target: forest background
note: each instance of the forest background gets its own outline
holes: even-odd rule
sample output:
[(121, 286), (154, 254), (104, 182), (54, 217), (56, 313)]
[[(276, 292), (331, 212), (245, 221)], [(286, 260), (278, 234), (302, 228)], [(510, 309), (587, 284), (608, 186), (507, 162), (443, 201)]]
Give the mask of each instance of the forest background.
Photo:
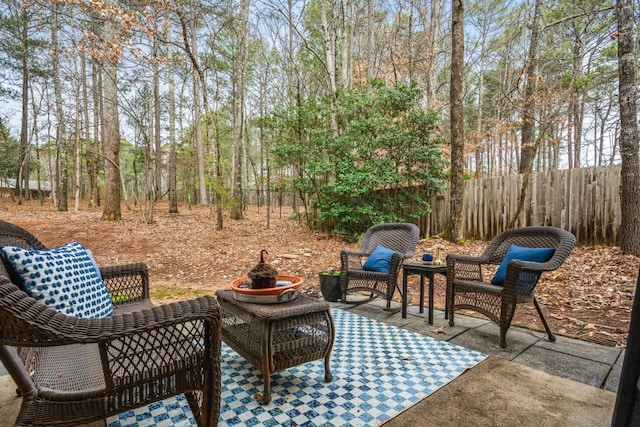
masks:
[[(618, 26), (614, 2), (601, 0), (544, 2), (494, 1), (445, 2), (441, 0), (384, 2), (344, 0), (264, 1), (101, 1), (97, 2), (1, 0), (0, 94), (6, 101), (0, 117), (0, 178), (15, 178), (15, 193), (24, 199), (33, 195), (25, 189), (43, 190), (50, 184), (53, 204), (64, 212), (71, 197), (77, 211), (83, 198), (92, 206), (102, 205), (104, 219), (120, 218), (120, 201), (144, 205), (144, 219), (152, 223), (155, 201), (166, 198), (173, 213), (180, 202), (210, 205), (221, 229), (223, 209), (231, 209), (231, 218), (242, 218), (249, 192), (255, 192), (266, 205), (273, 201), (272, 192), (293, 194), (294, 211), (299, 205), (309, 226), (352, 238), (375, 222), (417, 218), (431, 209), (426, 197), (411, 190), (419, 186), (434, 194), (449, 184), (452, 195), (452, 217), (458, 216), (456, 200), (462, 179), (624, 163), (618, 89)], [(629, 9), (620, 8), (636, 28), (634, 2), (624, 1)], [(464, 25), (462, 33), (455, 31), (456, 21)], [(393, 197), (379, 191), (392, 188)], [(464, 5), (463, 21), (456, 18)]]

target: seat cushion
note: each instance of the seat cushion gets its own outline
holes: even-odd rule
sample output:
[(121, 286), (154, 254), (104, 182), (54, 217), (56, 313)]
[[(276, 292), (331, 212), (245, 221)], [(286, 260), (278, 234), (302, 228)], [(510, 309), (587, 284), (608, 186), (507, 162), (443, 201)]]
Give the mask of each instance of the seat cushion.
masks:
[(4, 246), (0, 248), (11, 269), (15, 271), (21, 280), (20, 284), (25, 291), (35, 299), (64, 314), (71, 316), (89, 318), (97, 318), (109, 316), (113, 313), (113, 306), (109, 292), (102, 280), (100, 273), (92, 256), (79, 242), (72, 242), (66, 245), (49, 250), (32, 250), (11, 246)]
[(511, 260), (518, 260), (534, 262), (547, 262), (553, 255), (556, 249), (552, 248), (537, 248), (523, 247), (513, 244), (509, 246), (509, 247), (503, 259), (495, 273), (491, 281), (492, 284), (502, 286), (504, 282), (508, 265)]
[(392, 256), (396, 251), (393, 250), (382, 245), (378, 244), (374, 249), (367, 259), (363, 266), (364, 270), (377, 272), (388, 273)]

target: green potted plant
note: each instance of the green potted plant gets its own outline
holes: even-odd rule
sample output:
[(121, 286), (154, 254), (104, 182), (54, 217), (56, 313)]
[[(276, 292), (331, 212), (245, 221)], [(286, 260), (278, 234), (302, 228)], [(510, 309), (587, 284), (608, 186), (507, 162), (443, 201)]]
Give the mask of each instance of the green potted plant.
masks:
[(330, 269), (319, 273), (320, 289), (323, 297), (326, 301), (335, 302), (342, 298), (342, 293), (340, 287), (340, 275), (341, 271), (336, 269)]

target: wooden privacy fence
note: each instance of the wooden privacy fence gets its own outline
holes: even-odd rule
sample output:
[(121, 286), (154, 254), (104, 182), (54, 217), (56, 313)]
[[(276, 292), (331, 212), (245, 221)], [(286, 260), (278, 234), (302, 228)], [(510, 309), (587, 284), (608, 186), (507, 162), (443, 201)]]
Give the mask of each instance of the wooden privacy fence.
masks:
[[(616, 245), (621, 218), (620, 207), (620, 165), (613, 166), (560, 170), (533, 174), (527, 195), (524, 208), (516, 223), (515, 227), (532, 226), (555, 226), (569, 231), (575, 234), (580, 244), (595, 244)], [(490, 240), (507, 228), (510, 220), (517, 209), (523, 175), (498, 177), (466, 181), (464, 200), (464, 215), (465, 237), (482, 240)], [(418, 224), (423, 236), (438, 235), (447, 228), (449, 217), (449, 193), (446, 189), (442, 194), (430, 198), (432, 212), (420, 219)]]

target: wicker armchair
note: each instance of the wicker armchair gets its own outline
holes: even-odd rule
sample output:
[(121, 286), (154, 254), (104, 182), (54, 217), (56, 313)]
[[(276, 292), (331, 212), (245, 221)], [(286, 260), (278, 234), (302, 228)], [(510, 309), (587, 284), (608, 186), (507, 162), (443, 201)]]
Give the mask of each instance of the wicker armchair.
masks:
[[(15, 425), (77, 425), (95, 421), (184, 392), (198, 426), (216, 426), (218, 421), (220, 398), (221, 313), (217, 302), (210, 296), (154, 307), (149, 300), (148, 273), (144, 263), (99, 269), (104, 281), (117, 304), (113, 316), (97, 319), (80, 318), (63, 315), (35, 300), (13, 283), (4, 263), (0, 262), (0, 360), (17, 385), (23, 401)], [(22, 228), (0, 221), (0, 245), (9, 245), (32, 249), (47, 249), (41, 242)]]
[[(504, 232), (493, 240), (479, 257), (449, 254), (447, 258), (447, 291), (449, 324), (454, 327), (454, 311), (460, 309), (469, 309), (483, 314), (500, 326), (500, 346), (506, 348), (506, 333), (510, 326), (517, 304), (522, 303), (533, 302), (544, 326), (550, 341), (555, 341), (555, 337), (552, 333), (542, 311), (534, 292), (541, 273), (559, 268), (569, 255), (577, 240), (574, 235), (562, 229), (551, 227), (525, 227)], [(507, 266), (504, 284), (500, 286), (483, 281), (482, 266), (501, 263), (511, 244), (529, 248), (555, 248), (553, 254), (547, 262), (534, 262), (512, 259)]]
[[(409, 223), (384, 223), (371, 227), (366, 231), (359, 251), (355, 252), (344, 250), (340, 252), (341, 266), (340, 284), (342, 296), (342, 300), (346, 302), (348, 294), (361, 291), (370, 292), (372, 297), (381, 296), (387, 300), (386, 310), (390, 310), (390, 304), (397, 285), (397, 278), (404, 260), (414, 255), (420, 231), (416, 225)], [(397, 251), (392, 256), (388, 273), (363, 270), (363, 264), (378, 244)]]

